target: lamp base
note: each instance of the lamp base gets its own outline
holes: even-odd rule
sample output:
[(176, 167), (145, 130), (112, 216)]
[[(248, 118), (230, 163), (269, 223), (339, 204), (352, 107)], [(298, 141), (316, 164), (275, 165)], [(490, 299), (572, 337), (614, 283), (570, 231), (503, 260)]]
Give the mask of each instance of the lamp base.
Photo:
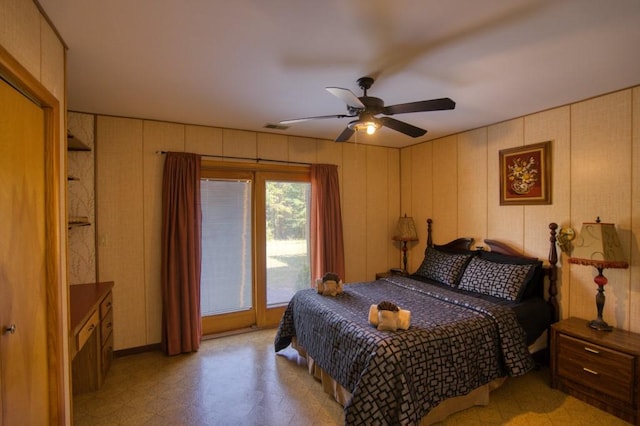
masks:
[(408, 249), (407, 246), (407, 242), (408, 241), (404, 240), (402, 242), (402, 247), (403, 259), (402, 257), (403, 263), (403, 272), (405, 275), (409, 275), (407, 273), (407, 253)]
[(609, 326), (603, 319), (602, 313), (605, 302), (604, 287), (608, 281), (606, 277), (602, 274), (603, 268), (597, 265), (598, 275), (594, 278), (594, 282), (598, 285), (598, 290), (595, 298), (596, 302), (597, 310), (597, 319), (590, 321), (588, 324), (589, 327), (599, 331), (612, 331), (613, 327)]
[(600, 319), (596, 319), (589, 322), (588, 325), (591, 328), (600, 331), (612, 331), (613, 327), (608, 325), (604, 320)]

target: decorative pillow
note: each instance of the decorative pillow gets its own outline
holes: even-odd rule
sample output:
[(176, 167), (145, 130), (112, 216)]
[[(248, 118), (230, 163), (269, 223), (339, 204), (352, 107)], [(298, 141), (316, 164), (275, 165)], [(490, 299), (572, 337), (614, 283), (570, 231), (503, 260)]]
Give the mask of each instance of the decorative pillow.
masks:
[(520, 265), (534, 265), (535, 267), (534, 271), (530, 274), (524, 285), (521, 296), (517, 301), (525, 300), (535, 296), (543, 297), (544, 293), (544, 277), (543, 262), (535, 258), (527, 257), (515, 256), (487, 251), (480, 251), (479, 256), (480, 258), (498, 263), (502, 263)]
[(511, 301), (519, 301), (525, 289), (525, 285), (535, 273), (536, 264), (523, 264), (501, 263), (490, 261), (479, 257), (475, 257), (470, 261), (460, 279), (459, 288), (465, 290), (505, 299)]
[(472, 257), (472, 254), (456, 254), (443, 252), (429, 247), (428, 246), (425, 257), (421, 265), (418, 269), (415, 274), (420, 276), (446, 284), (452, 287), (457, 285), (462, 271)]

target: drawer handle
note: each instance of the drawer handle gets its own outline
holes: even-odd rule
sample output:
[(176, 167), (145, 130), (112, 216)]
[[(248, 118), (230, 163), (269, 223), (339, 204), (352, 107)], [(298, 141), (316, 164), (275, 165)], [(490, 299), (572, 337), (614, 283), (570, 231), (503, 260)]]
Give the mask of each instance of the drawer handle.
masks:
[(584, 350), (591, 353), (597, 354), (601, 353), (598, 350), (587, 347), (584, 347)]
[(96, 324), (91, 324), (87, 330), (87, 332), (90, 332), (94, 330), (96, 326), (94, 325)]
[(585, 367), (583, 367), (583, 369), (584, 371), (594, 375), (599, 375), (599, 373), (595, 371)]
[(110, 322), (105, 326), (109, 329), (112, 328), (112, 323)]

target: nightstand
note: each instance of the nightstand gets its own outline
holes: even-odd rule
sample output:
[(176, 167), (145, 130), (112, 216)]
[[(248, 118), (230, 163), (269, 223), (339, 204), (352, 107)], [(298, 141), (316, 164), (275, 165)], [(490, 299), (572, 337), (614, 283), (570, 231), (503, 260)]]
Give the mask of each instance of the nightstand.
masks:
[(609, 332), (593, 330), (587, 326), (588, 321), (576, 318), (571, 318), (553, 324), (551, 328), (551, 386), (571, 395), (638, 426), (640, 425), (640, 334), (616, 329)]

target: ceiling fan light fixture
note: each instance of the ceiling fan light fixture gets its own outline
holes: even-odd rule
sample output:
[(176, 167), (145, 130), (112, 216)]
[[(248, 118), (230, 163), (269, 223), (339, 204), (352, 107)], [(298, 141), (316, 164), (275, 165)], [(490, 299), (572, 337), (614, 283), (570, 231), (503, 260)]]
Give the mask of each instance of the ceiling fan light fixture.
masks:
[(348, 126), (351, 129), (358, 132), (365, 132), (370, 135), (373, 135), (382, 125), (378, 120), (372, 119), (365, 120), (355, 120), (349, 123)]

